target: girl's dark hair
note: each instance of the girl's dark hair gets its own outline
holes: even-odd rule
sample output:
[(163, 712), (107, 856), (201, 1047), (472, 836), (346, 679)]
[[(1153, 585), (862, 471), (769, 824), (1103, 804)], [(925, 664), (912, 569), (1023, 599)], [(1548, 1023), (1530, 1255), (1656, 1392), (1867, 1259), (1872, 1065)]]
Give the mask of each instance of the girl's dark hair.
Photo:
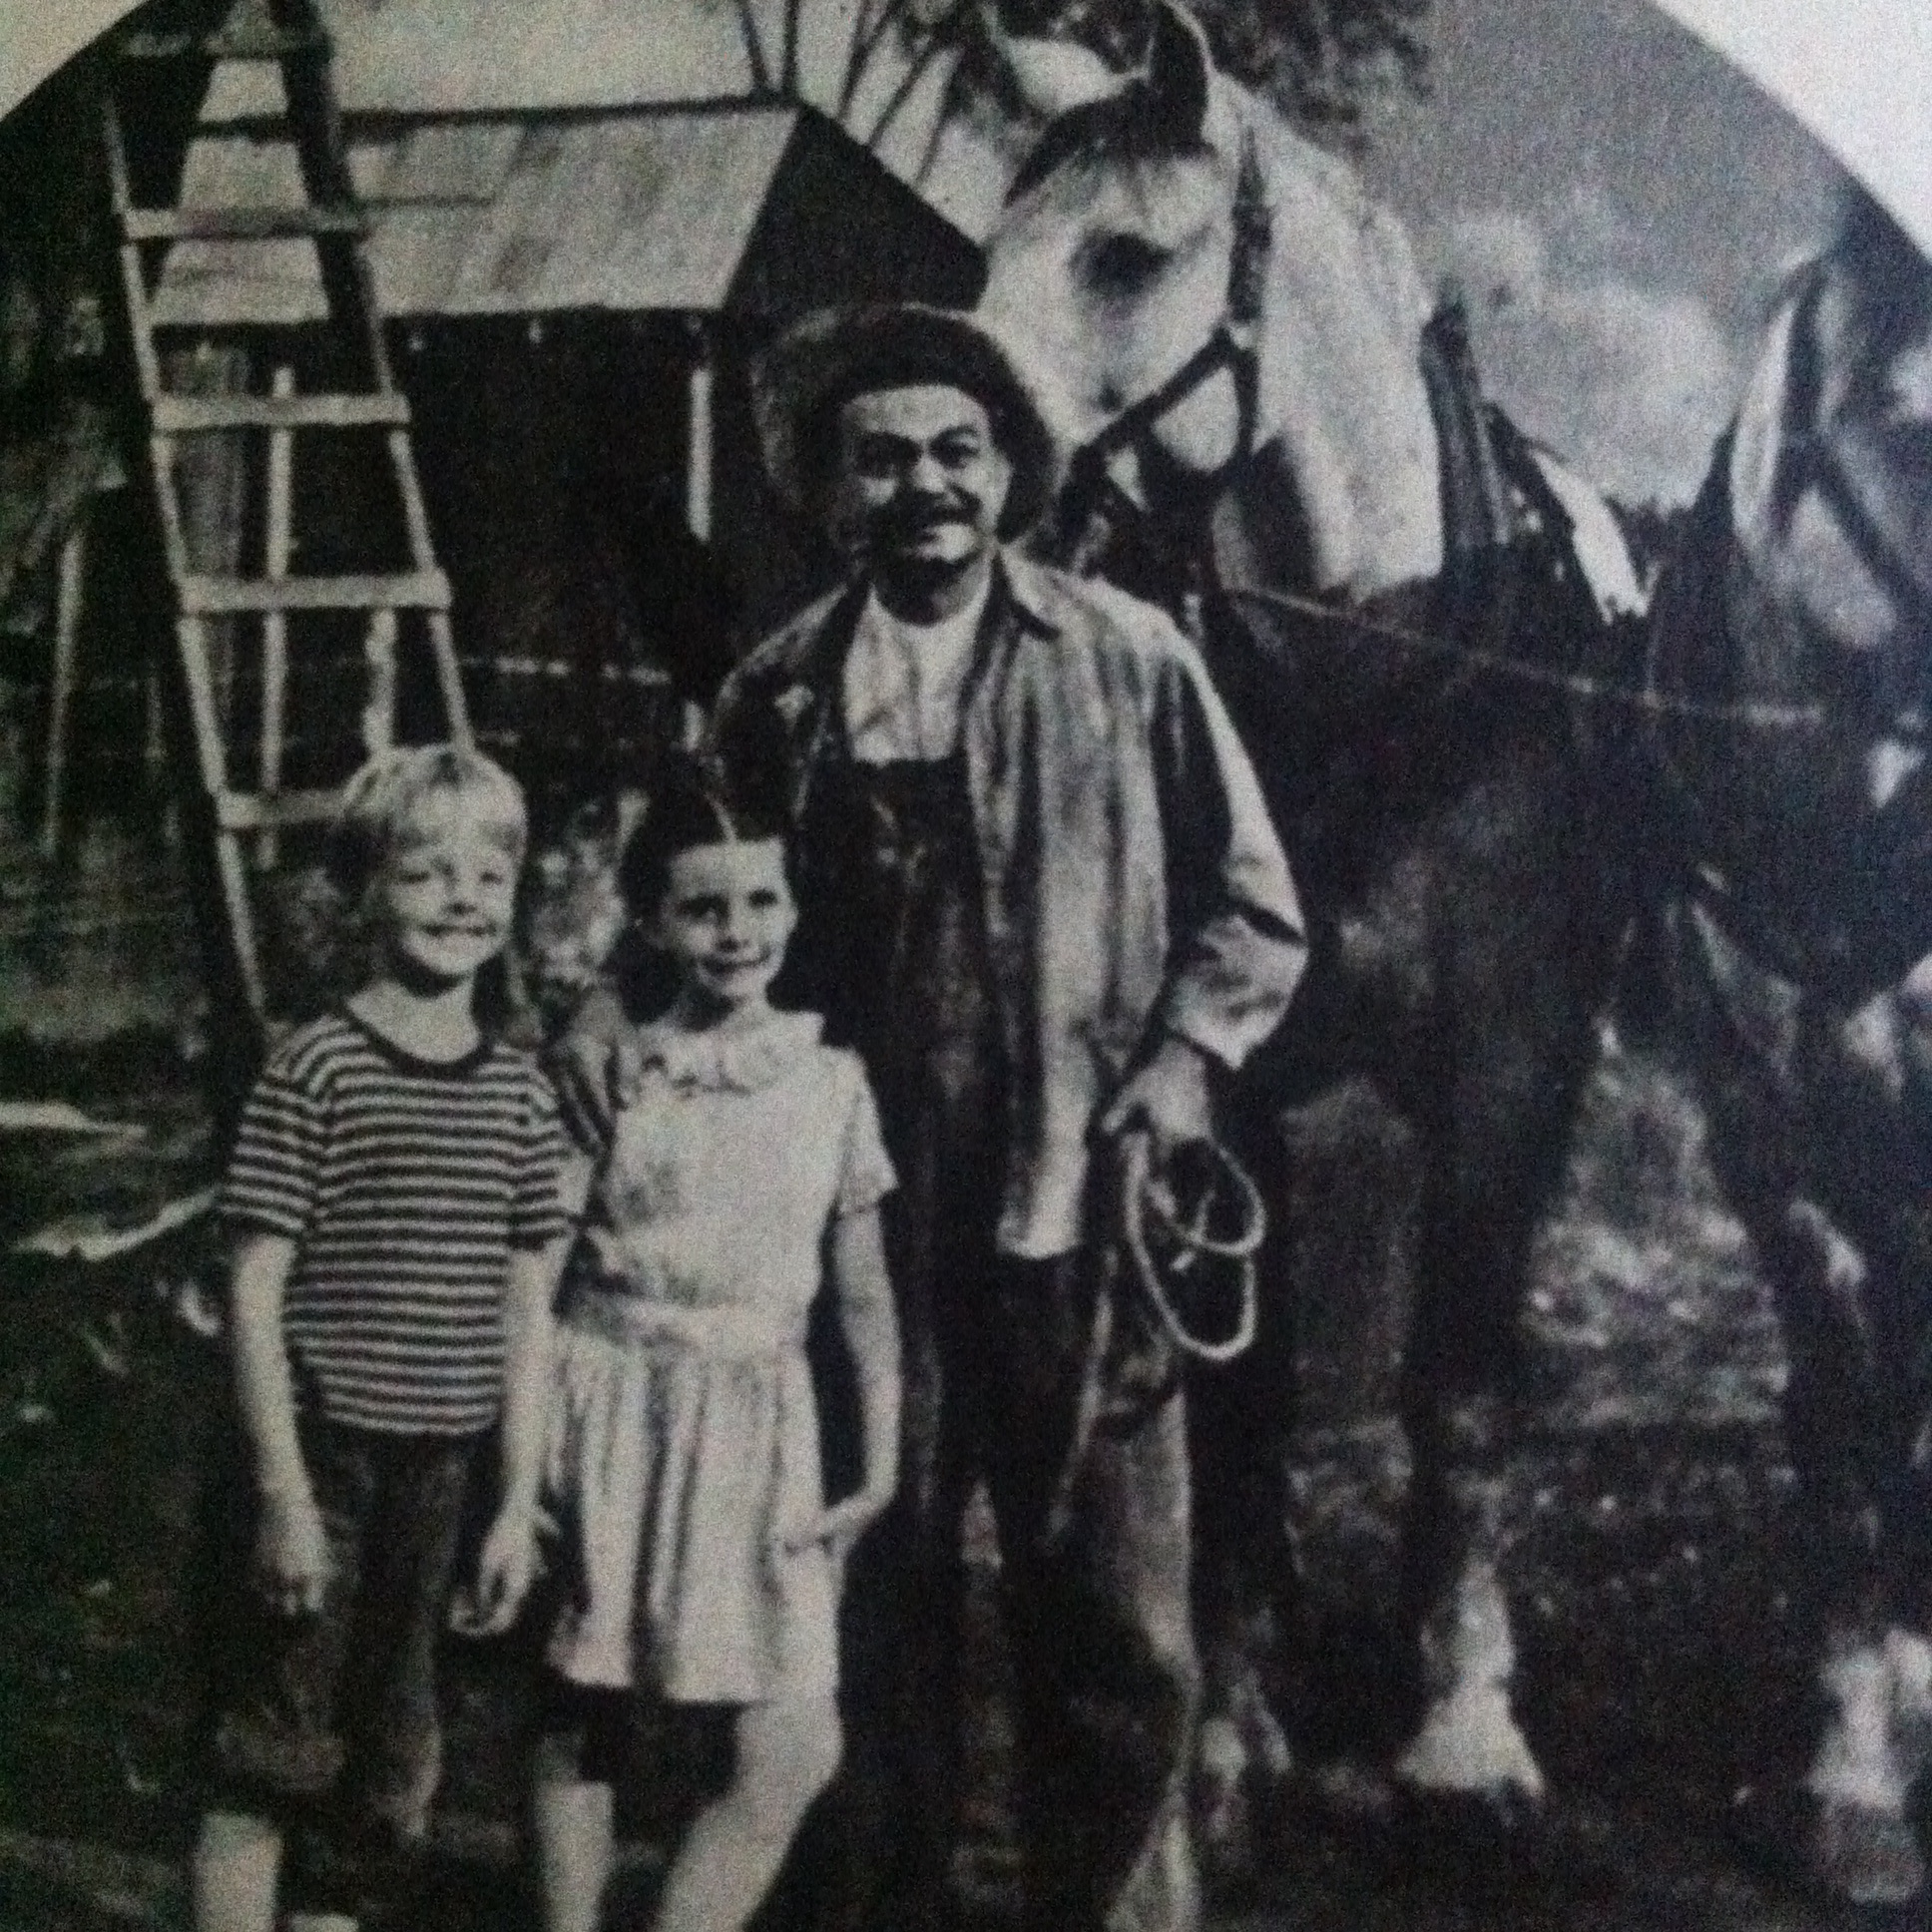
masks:
[(619, 862), (618, 887), (633, 918), (648, 919), (657, 911), (667, 887), (671, 863), (679, 853), (701, 846), (786, 837), (781, 815), (756, 800), (730, 794), (715, 772), (683, 755), (664, 763), (645, 814), (626, 843)]

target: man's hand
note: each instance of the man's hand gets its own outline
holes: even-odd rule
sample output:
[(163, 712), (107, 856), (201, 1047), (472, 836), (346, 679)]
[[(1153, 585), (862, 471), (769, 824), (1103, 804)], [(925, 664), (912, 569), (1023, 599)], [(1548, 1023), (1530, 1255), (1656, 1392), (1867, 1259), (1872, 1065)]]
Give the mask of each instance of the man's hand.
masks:
[(579, 1146), (592, 1149), (609, 1145), (617, 1108), (631, 1095), (640, 1077), (639, 1050), (616, 994), (601, 986), (588, 994), (551, 1062), (550, 1070), (566, 1127)]
[(1128, 1080), (1100, 1118), (1100, 1133), (1113, 1138), (1138, 1130), (1150, 1133), (1159, 1148), (1209, 1138), (1210, 1124), (1207, 1058), (1199, 1048), (1175, 1035), (1167, 1035), (1150, 1059)]
[(254, 1584), (271, 1609), (283, 1616), (313, 1615), (321, 1610), (331, 1565), (321, 1517), (311, 1493), (304, 1490), (270, 1493), (262, 1496), (253, 1562)]

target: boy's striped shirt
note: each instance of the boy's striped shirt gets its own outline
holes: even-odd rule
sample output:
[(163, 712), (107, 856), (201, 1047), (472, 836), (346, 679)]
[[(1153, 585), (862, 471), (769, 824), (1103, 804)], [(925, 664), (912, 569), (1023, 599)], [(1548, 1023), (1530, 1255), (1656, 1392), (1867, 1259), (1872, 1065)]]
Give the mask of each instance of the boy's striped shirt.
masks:
[(459, 1062), (418, 1061), (344, 1011), (299, 1028), (272, 1053), (245, 1106), (224, 1191), (222, 1210), (232, 1228), (289, 1237), (297, 1248), (284, 1298), (283, 1331), (300, 1399), (343, 1424), (388, 1432), (460, 1434), (489, 1427), (499, 1408), (504, 1348), (503, 1306), (511, 1247), (544, 1245), (569, 1225), (557, 1187), (566, 1150), (553, 1095), (532, 1054), (488, 1040)]

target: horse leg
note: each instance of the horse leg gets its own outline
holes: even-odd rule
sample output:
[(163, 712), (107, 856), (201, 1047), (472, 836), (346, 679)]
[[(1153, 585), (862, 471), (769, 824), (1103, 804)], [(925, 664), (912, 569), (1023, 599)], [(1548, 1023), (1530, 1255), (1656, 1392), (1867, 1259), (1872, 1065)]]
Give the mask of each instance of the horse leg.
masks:
[(1364, 1426), (1395, 1417), (1404, 1338), (1412, 1322), (1414, 1225), (1420, 1186), (1417, 1139), (1360, 1042), (1385, 1055), (1426, 1006), (1427, 972), (1413, 943), (1426, 867), (1397, 869), (1342, 925), (1343, 938), (1315, 971), (1288, 1024), (1228, 1094), (1221, 1128), (1268, 1203), (1268, 1233), (1257, 1259), (1259, 1318), (1254, 1345), (1237, 1362), (1194, 1375), (1188, 1390), (1196, 1489), (1195, 1607), (1204, 1671), (1204, 1705), (1194, 1795), (1198, 1838), (1212, 1867), (1227, 1875), (1247, 1862), (1262, 1804), (1293, 1768), (1282, 1719), (1293, 1706), (1317, 1755), (1384, 1754), (1396, 1734), (1398, 1697), (1359, 1643), (1349, 1649), (1337, 1684), (1309, 1682), (1309, 1641), (1321, 1616), (1304, 1580), (1289, 1480), (1298, 1431), (1359, 1440)]
[(1932, 1231), (1909, 1044), (1912, 1028), (1898, 1000), (1887, 995), (1849, 1016), (1810, 1015), (1801, 1033), (1807, 1164), (1816, 1188), (1783, 1209), (1792, 1236), (1775, 1262), (1780, 1308), (1792, 1355), (1791, 1394), (1802, 1405), (1791, 1438), (1819, 1507), (1855, 1527), (1858, 1595), (1828, 1624), (1822, 1672), (1830, 1715), (1806, 1784), (1820, 1807), (1813, 1862), (1831, 1888), (1857, 1901), (1890, 1902), (1916, 1897), (1925, 1881), (1924, 1854), (1910, 1825), (1910, 1793), (1932, 1745), (1932, 1648), (1926, 1644), (1931, 1484), (1928, 1480), (1928, 1285), (1932, 1283)]
[(1828, 1016), (1805, 1007), (1788, 987), (1740, 962), (1707, 924), (1688, 914), (1678, 920), (1683, 1003), (1708, 1120), (1713, 1164), (1754, 1244), (1773, 1289), (1790, 1365), (1783, 1412), (1824, 1641), (1819, 1681), (1828, 1714), (1804, 1784), (1817, 1809), (1808, 1853), (1814, 1874), (1830, 1891), (1860, 1904), (1904, 1902), (1923, 1889), (1925, 1861), (1908, 1816), (1909, 1785), (1924, 1761), (1932, 1706), (1932, 1650), (1925, 1645), (1927, 1496), (1924, 1444), (1928, 1263), (1924, 1182), (1916, 1176), (1896, 1003), (1885, 999), (1855, 1015)]
[[(1414, 1464), (1404, 1530), (1403, 1623), (1413, 1634), (1423, 1700), (1422, 1722), (1393, 1765), (1397, 1783), (1424, 1798), (1475, 1800), (1506, 1825), (1543, 1799), (1544, 1776), (1514, 1714), (1510, 1696), (1516, 1654), (1504, 1587), (1507, 1481), (1503, 1466), (1512, 1432), (1508, 1398), (1486, 1366), (1476, 1370), (1457, 1339), (1429, 1330), (1442, 1324), (1441, 1312), (1419, 1323), (1403, 1404)], [(1475, 1320), (1500, 1351), (1514, 1350), (1515, 1292), (1497, 1273), (1477, 1281), (1432, 1273), (1425, 1291), (1431, 1301), (1471, 1290), (1492, 1304)], [(1481, 1238), (1489, 1267), (1503, 1268), (1508, 1234), (1460, 1220), (1459, 1232)], [(1462, 1301), (1456, 1325), (1470, 1325), (1479, 1302)]]
[(1798, 1478), (1804, 1541), (1822, 1586), (1823, 1659), (1817, 1675), (1828, 1714), (1803, 1785), (1818, 1807), (1809, 1853), (1814, 1874), (1828, 1889), (1859, 1904), (1901, 1902), (1917, 1895), (1925, 1880), (1924, 1859), (1908, 1817), (1908, 1798), (1932, 1706), (1932, 1650), (1900, 1620), (1905, 1614), (1892, 1575), (1888, 1450), (1877, 1438), (1870, 1368), (1872, 1264), (1816, 1200), (1793, 1194), (1780, 1204), (1726, 1179), (1771, 1280), (1790, 1362), (1785, 1401), (1786, 1437)]
[(1397, 1782), (1418, 1797), (1473, 1800), (1505, 1824), (1541, 1800), (1545, 1779), (1511, 1706), (1515, 1647), (1505, 1590), (1507, 1469), (1514, 1433), (1512, 1388), (1522, 1351), (1521, 1319), (1535, 1229), (1563, 1175), (1578, 1103), (1597, 1048), (1594, 1017), (1616, 944), (1608, 897), (1590, 902), (1562, 873), (1575, 850), (1576, 826), (1562, 813), (1563, 777), (1534, 764), (1515, 774), (1516, 789), (1484, 790), (1464, 803), (1476, 830), (1442, 860), (1446, 893), (1434, 943), (1439, 1057), (1431, 1092), (1416, 1109), (1425, 1158), (1417, 1306), (1405, 1372), (1405, 1418), (1415, 1465), (1405, 1526), (1403, 1612), (1420, 1661), (1423, 1719), (1394, 1766)]

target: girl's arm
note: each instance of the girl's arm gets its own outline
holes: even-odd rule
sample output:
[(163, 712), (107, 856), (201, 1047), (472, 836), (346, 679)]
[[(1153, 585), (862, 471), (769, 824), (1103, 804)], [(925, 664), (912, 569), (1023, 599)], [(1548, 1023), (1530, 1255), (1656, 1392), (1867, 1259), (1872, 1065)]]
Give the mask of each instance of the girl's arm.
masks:
[(900, 1437), (901, 1375), (899, 1338), (893, 1296), (885, 1263), (879, 1211), (873, 1207), (838, 1216), (831, 1224), (830, 1270), (842, 1332), (856, 1368), (863, 1430), (864, 1471), (860, 1489), (824, 1512), (816, 1523), (787, 1539), (793, 1548), (827, 1541), (838, 1556), (889, 1506), (897, 1490)]
[(232, 1342), (238, 1406), (253, 1458), (260, 1513), (254, 1560), (258, 1583), (274, 1607), (289, 1614), (319, 1611), (329, 1568), (325, 1538), (297, 1435), (291, 1372), (281, 1327), (282, 1301), (296, 1249), (292, 1238), (257, 1232), (243, 1235), (236, 1249), (232, 1270)]
[(857, 1370), (864, 1437), (864, 1479), (858, 1496), (869, 1504), (867, 1519), (883, 1511), (896, 1493), (900, 1445), (901, 1357), (895, 1306), (884, 1255), (880, 1213), (875, 1208), (839, 1217), (832, 1228), (831, 1261), (841, 1326)]
[(535, 1572), (535, 1533), (548, 1429), (554, 1298), (571, 1237), (566, 1232), (538, 1247), (512, 1249), (506, 1303), (506, 1354), (504, 1404), (501, 1428), (501, 1503), (480, 1555), (474, 1602), (458, 1620), (470, 1635), (494, 1635), (513, 1624)]

